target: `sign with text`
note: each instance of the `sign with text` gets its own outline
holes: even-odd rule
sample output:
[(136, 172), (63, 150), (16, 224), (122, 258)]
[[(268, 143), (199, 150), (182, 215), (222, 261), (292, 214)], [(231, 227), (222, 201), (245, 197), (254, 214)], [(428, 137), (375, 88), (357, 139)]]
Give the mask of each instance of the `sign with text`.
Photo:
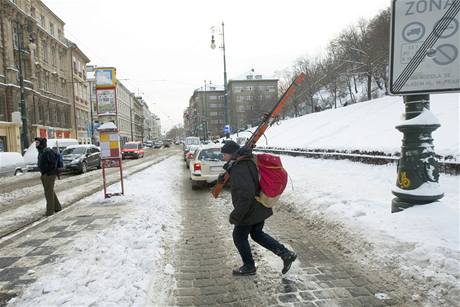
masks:
[(116, 87), (116, 69), (114, 68), (98, 68), (95, 70), (96, 88), (112, 88)]
[(100, 134), (100, 142), (101, 154), (100, 152), (101, 159), (119, 159), (120, 157), (120, 137), (118, 133), (119, 132), (109, 132), (101, 131)]
[(116, 93), (116, 89), (97, 89), (96, 92), (97, 114), (100, 115), (116, 115), (117, 113)]
[(459, 26), (460, 22), (460, 0), (393, 0), (392, 7), (392, 32), (390, 54), (390, 92), (395, 95), (404, 95), (449, 92), (460, 92), (460, 60), (459, 56), (460, 38)]

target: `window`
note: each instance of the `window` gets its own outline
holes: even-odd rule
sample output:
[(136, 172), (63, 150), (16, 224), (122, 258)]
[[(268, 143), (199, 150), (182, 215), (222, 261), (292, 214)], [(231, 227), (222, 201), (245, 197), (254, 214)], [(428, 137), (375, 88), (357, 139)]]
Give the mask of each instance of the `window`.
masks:
[(54, 25), (51, 21), (49, 24), (50, 32), (50, 33), (53, 37), (55, 34), (55, 30)]
[(61, 40), (62, 40), (62, 30), (60, 29), (58, 29), (58, 39)]
[(45, 16), (43, 15), (41, 15), (40, 19), (40, 23), (43, 29), (44, 27), (45, 29), (46, 19), (45, 21)]
[(52, 66), (56, 67), (57, 66), (56, 61), (56, 50), (54, 46), (52, 47), (51, 48), (51, 62)]
[(36, 17), (36, 11), (35, 7), (31, 7), (31, 17), (35, 19)]
[(48, 63), (48, 57), (49, 59), (48, 50), (48, 46), (46, 41), (44, 40), (42, 41), (43, 55), (43, 61), (47, 63)]

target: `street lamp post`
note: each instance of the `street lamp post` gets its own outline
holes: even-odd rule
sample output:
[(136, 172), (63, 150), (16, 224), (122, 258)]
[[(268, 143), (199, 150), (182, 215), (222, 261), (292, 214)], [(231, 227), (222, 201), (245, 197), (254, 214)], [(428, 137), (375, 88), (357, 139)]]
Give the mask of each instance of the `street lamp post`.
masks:
[(23, 40), (23, 30), (21, 25), (17, 21), (16, 25), (17, 29), (18, 51), (18, 59), (19, 63), (18, 67), (19, 71), (20, 98), (20, 105), (22, 125), (22, 132), (21, 136), (22, 142), (22, 152), (29, 147), (28, 141), (29, 138), (28, 133), (27, 108), (25, 99), (24, 76), (22, 64)]
[[(222, 45), (218, 48), (222, 49), (223, 53), (224, 74), (224, 120), (225, 124), (223, 125), (228, 125), (229, 121), (228, 117), (228, 100), (227, 85), (227, 81), (226, 60), (226, 56), (225, 41), (224, 22), (222, 22), (222, 33), (221, 31), (222, 39)], [(212, 35), (211, 40), (211, 48), (214, 49), (216, 48), (215, 39), (214, 40), (214, 35)]]

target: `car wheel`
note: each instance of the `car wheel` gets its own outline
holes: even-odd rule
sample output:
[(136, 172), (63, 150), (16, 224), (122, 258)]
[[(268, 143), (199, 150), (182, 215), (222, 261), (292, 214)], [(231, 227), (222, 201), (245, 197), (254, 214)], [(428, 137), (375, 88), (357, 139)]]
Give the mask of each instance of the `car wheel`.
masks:
[(81, 173), (83, 174), (87, 172), (87, 163), (85, 162), (83, 162), (81, 168)]
[(101, 161), (99, 161), (96, 167), (97, 169), (101, 169)]
[(17, 169), (14, 174), (14, 176), (22, 175), (23, 173), (23, 171), (19, 169)]

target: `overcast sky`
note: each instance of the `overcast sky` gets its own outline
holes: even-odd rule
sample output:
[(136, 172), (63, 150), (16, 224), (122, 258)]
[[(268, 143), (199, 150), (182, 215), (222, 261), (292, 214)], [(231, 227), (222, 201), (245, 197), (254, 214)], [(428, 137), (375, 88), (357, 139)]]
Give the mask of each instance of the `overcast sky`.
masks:
[(257, 73), (273, 74), (291, 66), (296, 59), (307, 54), (316, 55), (342, 30), (362, 18), (369, 18), (390, 5), (390, 0), (278, 0), (235, 0), (229, 1), (211, 0), (43, 0), (66, 24), (64, 33), (84, 51), (96, 66), (116, 66), (118, 77), (131, 91), (142, 94), (147, 101), (151, 110), (160, 116), (165, 130), (182, 121), (182, 114), (194, 89), (204, 85), (204, 80), (223, 85), (223, 63), (221, 50), (210, 48), (211, 28), (225, 22), (225, 35), (228, 78), (236, 77), (254, 68)]

